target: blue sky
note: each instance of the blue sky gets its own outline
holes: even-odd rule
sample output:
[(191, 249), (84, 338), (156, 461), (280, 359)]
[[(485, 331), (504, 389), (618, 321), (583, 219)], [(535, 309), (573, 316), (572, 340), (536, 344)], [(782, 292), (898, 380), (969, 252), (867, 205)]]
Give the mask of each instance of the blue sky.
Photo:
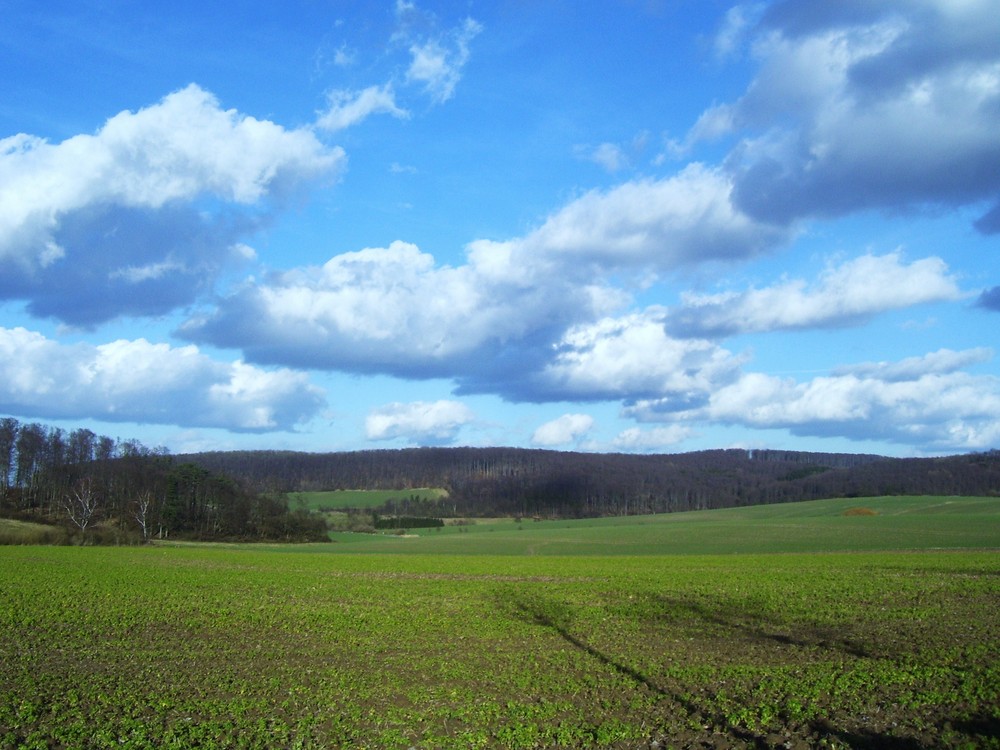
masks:
[(995, 0), (794, 0), (737, 4), (710, 0), (419, 2), (161, 3), (10, 0), (0, 32), (0, 414), (135, 439), (175, 451), (262, 448), (320, 451), (431, 445), (505, 445), (598, 451), (665, 452), (732, 447), (934, 455), (1000, 448), (1000, 19)]

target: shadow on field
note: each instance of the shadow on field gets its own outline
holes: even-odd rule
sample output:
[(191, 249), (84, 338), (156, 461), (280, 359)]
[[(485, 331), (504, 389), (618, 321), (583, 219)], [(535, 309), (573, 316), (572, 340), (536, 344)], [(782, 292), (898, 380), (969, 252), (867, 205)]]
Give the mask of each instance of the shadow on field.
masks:
[[(812, 727), (816, 734), (835, 739), (857, 750), (928, 750), (939, 747), (997, 747), (996, 742), (1000, 737), (1000, 719), (992, 716), (977, 716), (966, 720), (944, 721), (921, 739), (910, 737), (901, 737), (864, 729), (844, 730), (824, 721), (813, 723)], [(949, 734), (958, 732), (962, 736), (957, 739)]]
[[(737, 747), (758, 750), (775, 747), (813, 747), (833, 742), (860, 749), (923, 750), (941, 746), (939, 741), (955, 742), (954, 733), (962, 735), (962, 741), (994, 740), (1000, 736), (1000, 720), (990, 715), (945, 722), (905, 737), (895, 733), (905, 729), (903, 725), (885, 731), (858, 725), (857, 717), (843, 716), (833, 721), (824, 719), (777, 729), (772, 727), (759, 733), (735, 724), (719, 711), (697, 703), (686, 688), (662, 683), (595, 647), (571, 631), (575, 613), (570, 605), (538, 594), (507, 591), (497, 596), (498, 604), (518, 620), (557, 635), (570, 645), (644, 689), (680, 707), (704, 729), (705, 734), (696, 737), (697, 730), (685, 732), (685, 738), (662, 736), (658, 742), (682, 741), (685, 747)], [(794, 636), (780, 632), (782, 626), (723, 602), (717, 609), (706, 604), (665, 597), (655, 597), (640, 604), (642, 611), (640, 618), (669, 619), (683, 625), (714, 626), (722, 637), (742, 641), (766, 641), (794, 648), (834, 650), (855, 658), (871, 658), (871, 652), (849, 639), (820, 627)], [(720, 746), (720, 733), (728, 738)], [(662, 746), (651, 740), (650, 748)]]
[(671, 618), (686, 617), (702, 624), (709, 624), (721, 629), (726, 637), (737, 635), (748, 641), (768, 641), (784, 646), (803, 648), (817, 648), (841, 652), (855, 658), (872, 658), (877, 655), (861, 644), (830, 628), (796, 626), (796, 636), (782, 632), (778, 623), (767, 621), (762, 615), (749, 613), (746, 609), (722, 602), (713, 602), (709, 605), (660, 595), (656, 597), (658, 609), (670, 613)]
[(507, 602), (513, 607), (520, 620), (554, 631), (568, 643), (642, 686), (664, 697), (674, 697), (644, 674), (626, 665), (619, 663), (604, 653), (571, 634), (568, 630), (571, 618), (570, 608), (563, 604), (539, 598), (513, 597)]
[(834, 739), (845, 744), (854, 750), (930, 750), (934, 745), (925, 744), (913, 738), (907, 737), (894, 737), (888, 734), (861, 729), (852, 731), (840, 729), (825, 720), (811, 723), (810, 727), (813, 731), (814, 736), (820, 736), (828, 740)]
[[(620, 662), (572, 634), (569, 629), (572, 618), (572, 610), (568, 605), (538, 596), (532, 597), (511, 595), (500, 602), (512, 610), (518, 619), (556, 633), (569, 644), (642, 687), (683, 707), (689, 716), (705, 721), (708, 717), (698, 706), (679, 692), (670, 691), (634, 668)], [(766, 750), (772, 746), (762, 738), (723, 720), (725, 731), (729, 736), (744, 743), (745, 747)], [(718, 724), (721, 717), (714, 717)]]
[(986, 739), (994, 740), (1000, 740), (1000, 716), (982, 716), (974, 717), (964, 721), (958, 721), (952, 722), (952, 728), (964, 734)]

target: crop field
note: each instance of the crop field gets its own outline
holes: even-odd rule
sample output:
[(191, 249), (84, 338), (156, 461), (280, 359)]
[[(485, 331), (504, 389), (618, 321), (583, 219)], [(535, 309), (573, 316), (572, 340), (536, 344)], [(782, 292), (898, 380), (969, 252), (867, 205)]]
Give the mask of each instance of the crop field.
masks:
[[(999, 534), (989, 509), (996, 500), (935, 510), (927, 498), (892, 505), (900, 518), (924, 518), (924, 524), (885, 526), (906, 551), (857, 551), (852, 523), (893, 518), (880, 499), (865, 502), (876, 515), (831, 515), (834, 505), (765, 508), (756, 523), (751, 510), (713, 512), (716, 533), (742, 516), (741, 533), (763, 541), (711, 553), (604, 554), (596, 541), (570, 545), (566, 523), (478, 526), (415, 539), (385, 539), (381, 554), (345, 543), (289, 546), (185, 545), (123, 548), (22, 546), (0, 548), (0, 748), (529, 748), (1000, 747), (1000, 558), (994, 549), (933, 550), (929, 547), (983, 547), (977, 528)], [(811, 523), (838, 528), (843, 550), (808, 553), (781, 550), (768, 524)], [(580, 523), (579, 534), (597, 528), (610, 538), (649, 534), (636, 549), (651, 550), (655, 518), (634, 527)], [(513, 539), (535, 534), (534, 542), (502, 555), (484, 543), (506, 534)], [(442, 552), (392, 553), (408, 543), (441, 545)], [(947, 545), (932, 533), (935, 515), (945, 518)], [(957, 545), (962, 521), (974, 541)], [(551, 544), (548, 554), (531, 554), (530, 545)], [(469, 540), (479, 542), (480, 555), (463, 552)], [(687, 528), (710, 522), (680, 518)]]

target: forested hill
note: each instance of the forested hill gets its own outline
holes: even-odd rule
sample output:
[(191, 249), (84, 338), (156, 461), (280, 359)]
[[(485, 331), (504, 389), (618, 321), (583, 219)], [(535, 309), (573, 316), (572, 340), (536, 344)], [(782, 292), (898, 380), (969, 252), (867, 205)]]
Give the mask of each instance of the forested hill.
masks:
[(681, 454), (649, 455), (583, 453), (506, 448), (418, 448), (318, 454), (268, 451), (211, 452), (177, 457), (238, 479), (258, 491), (276, 492), (345, 489), (405, 489), (440, 486), (449, 492), (447, 512), (457, 515), (533, 515), (575, 517), (679, 511), (835, 497), (904, 494), (1000, 495), (1000, 451), (938, 458), (903, 459), (866, 455), (763, 450), (713, 450)]

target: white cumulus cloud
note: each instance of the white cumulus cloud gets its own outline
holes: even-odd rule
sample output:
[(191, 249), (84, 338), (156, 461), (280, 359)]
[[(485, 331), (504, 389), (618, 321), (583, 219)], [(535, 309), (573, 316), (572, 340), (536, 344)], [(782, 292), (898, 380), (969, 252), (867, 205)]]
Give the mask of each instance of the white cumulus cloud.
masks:
[(335, 256), (322, 266), (297, 269), (273, 276), (264, 283), (245, 286), (207, 316), (190, 320), (180, 332), (193, 340), (242, 348), (253, 361), (360, 372), (380, 372), (409, 377), (488, 375), (498, 358), (510, 358), (510, 367), (524, 369), (576, 315), (588, 316), (608, 303), (598, 291), (559, 280), (550, 281), (531, 269), (519, 278), (476, 261), (456, 267), (436, 265), (434, 257), (411, 244), (397, 241), (384, 248), (369, 248)]
[(716, 261), (742, 261), (775, 248), (788, 241), (794, 235), (788, 229), (752, 219), (733, 204), (731, 180), (720, 170), (694, 163), (675, 175), (657, 180), (641, 179), (625, 182), (605, 192), (592, 191), (572, 201), (549, 217), (541, 226), (524, 237), (510, 242), (525, 256), (540, 255), (575, 266), (581, 262), (594, 262), (607, 272), (615, 269), (648, 267), (667, 272)]
[(283, 369), (268, 371), (239, 362), (219, 362), (203, 354), (194, 346), (174, 347), (142, 340), (118, 340), (99, 345), (82, 344), (64, 345), (23, 328), (0, 328), (0, 410), (10, 413), (59, 419), (92, 418), (110, 421), (173, 424), (190, 427), (219, 427), (239, 431), (288, 430), (316, 415), (326, 402), (322, 390), (310, 384), (306, 375)]
[(470, 57), (470, 43), (482, 30), (482, 25), (469, 17), (449, 35), (412, 43), (410, 49), (412, 59), (406, 75), (407, 81), (422, 84), (434, 101), (441, 103), (451, 98), (462, 74), (463, 69)]
[(591, 430), (594, 425), (594, 420), (590, 415), (577, 413), (575, 414), (565, 414), (540, 426), (534, 431), (531, 440), (534, 445), (548, 447), (569, 444), (579, 439)]
[(690, 428), (684, 425), (670, 425), (648, 429), (636, 427), (629, 428), (619, 433), (613, 442), (613, 449), (626, 452), (657, 452), (680, 443), (692, 436), (693, 432)]
[[(28, 311), (87, 326), (123, 314), (160, 314), (192, 300), (226, 265), (241, 259), (239, 236), (255, 228), (261, 212), (303, 183), (334, 172), (344, 159), (341, 149), (324, 147), (308, 129), (288, 130), (279, 125), (221, 108), (215, 97), (192, 84), (141, 110), (114, 115), (93, 135), (78, 135), (56, 144), (23, 134), (0, 140), (0, 298), (28, 300)], [(205, 209), (204, 198), (234, 207), (221, 216)]]
[(684, 294), (682, 307), (672, 313), (668, 326), (672, 332), (685, 335), (722, 336), (743, 332), (845, 325), (860, 322), (878, 313), (930, 302), (956, 300), (962, 296), (955, 279), (950, 275), (944, 261), (935, 257), (904, 263), (900, 252), (880, 256), (865, 255), (824, 271), (817, 284), (811, 286), (802, 280), (791, 280), (766, 288), (710, 295)]
[(474, 413), (464, 403), (447, 400), (440, 400), (433, 402), (390, 403), (374, 410), (366, 417), (365, 428), (367, 438), (371, 440), (388, 440), (396, 438), (404, 438), (410, 442), (422, 444), (451, 442), (456, 436), (461, 427), (475, 419)]
[(715, 56), (721, 60), (736, 56), (744, 44), (746, 35), (751, 25), (761, 13), (763, 6), (759, 4), (741, 4), (731, 8), (726, 12), (721, 26), (714, 39)]
[(703, 393), (708, 382), (725, 376), (736, 360), (709, 342), (672, 339), (664, 333), (664, 314), (639, 313), (614, 321), (609, 316), (630, 304), (631, 297), (615, 276), (670, 271), (722, 260), (740, 260), (770, 250), (790, 237), (789, 231), (750, 220), (731, 205), (729, 183), (722, 173), (695, 164), (672, 178), (626, 182), (610, 191), (589, 193), (570, 202), (525, 236), (505, 241), (477, 240), (468, 245), (466, 262), (455, 266), (437, 265), (433, 256), (406, 242), (337, 255), (322, 266), (293, 269), (247, 285), (220, 301), (217, 308), (186, 322), (180, 333), (193, 340), (242, 349), (249, 361), (357, 372), (378, 372), (404, 377), (453, 377), (464, 392), (497, 392), (515, 399), (624, 398), (678, 391)]
[(982, 450), (994, 446), (1000, 438), (1000, 377), (965, 373), (957, 368), (982, 361), (993, 352), (977, 349), (964, 352), (940, 351), (894, 363), (867, 363), (804, 382), (758, 373), (748, 373), (713, 392), (706, 403), (691, 409), (680, 409), (665, 400), (645, 399), (623, 410), (624, 414), (642, 421), (655, 422), (713, 421), (757, 428), (785, 428), (796, 434), (810, 436), (837, 436), (855, 439), (879, 439), (906, 445), (919, 445), (942, 451)]
[(597, 164), (610, 173), (618, 172), (628, 166), (630, 162), (628, 155), (620, 145), (614, 143), (606, 142), (592, 148), (579, 148), (575, 150), (582, 157)]
[(557, 345), (554, 355), (539, 375), (539, 391), (562, 397), (588, 400), (651, 397), (670, 398), (684, 404), (701, 402), (715, 389), (737, 377), (744, 359), (707, 340), (674, 338), (667, 334), (663, 324), (663, 310), (652, 308), (643, 312), (616, 318), (604, 318), (592, 324), (579, 325), (569, 330)]
[(328, 93), (329, 107), (317, 117), (316, 126), (324, 130), (338, 131), (359, 123), (372, 114), (388, 114), (401, 119), (409, 118), (409, 112), (397, 105), (393, 88), (389, 84), (382, 86), (371, 86), (359, 91), (336, 90)]
[[(976, 227), (987, 233), (1000, 231), (1000, 141), (996, 138), (1000, 122), (1000, 16), (991, 2), (914, 2), (891, 0), (878, 3), (772, 3), (754, 26), (753, 54), (760, 67), (744, 95), (734, 102), (713, 105), (692, 129), (685, 143), (732, 134), (738, 141), (726, 162), (734, 177), (736, 205), (759, 219), (786, 222), (805, 217), (828, 217), (877, 208), (918, 209), (929, 204), (957, 206), (990, 202), (996, 207), (981, 218)], [(735, 14), (725, 28), (746, 30), (747, 15)], [(721, 35), (722, 49), (730, 49), (730, 33)]]

